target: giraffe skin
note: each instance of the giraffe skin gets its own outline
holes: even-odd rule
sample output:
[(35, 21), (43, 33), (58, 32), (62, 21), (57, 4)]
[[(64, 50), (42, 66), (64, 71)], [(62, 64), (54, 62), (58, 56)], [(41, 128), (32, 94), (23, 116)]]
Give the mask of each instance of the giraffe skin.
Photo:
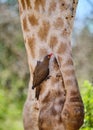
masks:
[[(76, 8), (78, 1), (76, 0), (18, 0), (19, 4), (19, 8), (21, 24), (22, 28), (25, 45), (27, 51), (28, 61), (30, 72), (30, 79), (29, 84), (28, 95), (26, 101), (24, 105), (23, 116), (24, 129), (27, 130), (79, 130), (79, 129), (83, 123), (84, 117), (84, 107), (80, 93), (77, 81), (75, 74), (75, 71), (73, 63), (71, 45), (71, 34), (73, 25), (73, 21), (75, 16)], [(53, 53), (55, 56), (51, 58), (50, 62), (49, 67), (51, 78), (48, 80), (43, 82), (40, 92), (39, 98), (38, 102), (35, 98), (35, 93), (31, 88), (33, 80), (33, 74), (37, 61), (39, 60), (41, 61), (45, 55), (50, 54), (48, 53)]]

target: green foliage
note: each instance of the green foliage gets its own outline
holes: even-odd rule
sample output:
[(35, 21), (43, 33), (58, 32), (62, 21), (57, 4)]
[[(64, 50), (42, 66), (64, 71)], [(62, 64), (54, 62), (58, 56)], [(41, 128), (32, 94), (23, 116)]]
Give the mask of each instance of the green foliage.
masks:
[[(15, 63), (19, 63), (20, 61), (18, 59), (19, 56), (16, 56), (14, 52), (14, 51), (8, 50), (9, 48), (5, 46), (5, 44), (0, 43), (0, 52), (1, 56), (0, 57), (0, 130), (6, 130), (6, 127), (9, 130), (23, 130), (22, 113), (24, 103), (26, 96), (27, 86), (28, 80), (26, 79), (29, 79), (27, 72), (22, 73), (18, 73), (19, 70), (14, 67)], [(16, 45), (17, 50), (23, 50), (22, 46), (19, 47), (19, 44), (24, 44), (20, 42), (18, 45)]]
[[(26, 57), (25, 46), (24, 46), (22, 34), (18, 31), (19, 27), (17, 21), (13, 24), (12, 23), (8, 23), (6, 27), (4, 26), (0, 26), (0, 130), (23, 130), (22, 112), (24, 103), (26, 98), (27, 91), (27, 87), (29, 76), (29, 75), (27, 67)], [(10, 31), (9, 28), (13, 30), (15, 31)]]
[(83, 87), (82, 91), (81, 91), (84, 104), (85, 111), (85, 115), (84, 124), (81, 129), (82, 130), (93, 130), (93, 85), (88, 81), (84, 81)]
[(2, 73), (2, 75), (0, 75), (1, 80), (0, 85), (0, 130), (6, 130), (6, 127), (9, 130), (23, 130), (22, 117), (22, 112), (23, 106), (25, 99), (26, 96), (25, 91), (25, 87), (28, 88), (25, 86), (24, 86), (26, 81), (25, 81), (21, 79), (19, 80), (17, 75), (11, 75), (10, 71), (6, 70), (3, 70)]

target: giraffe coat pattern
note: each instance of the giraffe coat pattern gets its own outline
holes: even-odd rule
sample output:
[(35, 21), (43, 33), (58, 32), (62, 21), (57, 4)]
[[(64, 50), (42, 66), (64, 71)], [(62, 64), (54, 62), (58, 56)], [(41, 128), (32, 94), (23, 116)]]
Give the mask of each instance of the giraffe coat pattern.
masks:
[[(27, 130), (79, 130), (79, 129), (83, 123), (84, 115), (84, 108), (82, 100), (80, 94), (78, 84), (76, 78), (75, 73), (72, 56), (71, 43), (71, 34), (72, 30), (73, 22), (75, 15), (77, 3), (79, 1), (75, 0), (18, 0), (19, 2), (20, 17), (25, 44), (27, 52), (29, 68), (30, 70), (30, 79), (27, 99), (24, 106), (23, 116), (24, 124), (24, 129)], [(53, 52), (55, 58), (57, 59), (53, 58), (51, 58), (49, 67), (51, 78), (48, 80), (42, 83), (42, 87), (40, 91), (40, 94), (38, 102), (34, 97), (35, 97), (33, 90), (31, 88), (33, 81), (33, 73), (35, 69), (36, 63), (37, 65), (37, 60), (41, 61), (45, 55), (49, 54), (49, 53)]]

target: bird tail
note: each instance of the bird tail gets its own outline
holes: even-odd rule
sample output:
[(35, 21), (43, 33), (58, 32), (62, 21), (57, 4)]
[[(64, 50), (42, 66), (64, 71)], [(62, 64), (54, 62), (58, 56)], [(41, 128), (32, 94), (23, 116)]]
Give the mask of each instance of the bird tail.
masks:
[(41, 89), (41, 86), (37, 86), (39, 87), (36, 87), (35, 93), (35, 97), (38, 101), (40, 93)]

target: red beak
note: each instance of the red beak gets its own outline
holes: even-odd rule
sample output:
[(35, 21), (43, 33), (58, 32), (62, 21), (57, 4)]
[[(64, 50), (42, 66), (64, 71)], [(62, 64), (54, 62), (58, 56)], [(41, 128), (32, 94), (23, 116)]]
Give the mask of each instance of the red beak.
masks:
[(48, 55), (50, 57), (54, 54), (52, 53)]

